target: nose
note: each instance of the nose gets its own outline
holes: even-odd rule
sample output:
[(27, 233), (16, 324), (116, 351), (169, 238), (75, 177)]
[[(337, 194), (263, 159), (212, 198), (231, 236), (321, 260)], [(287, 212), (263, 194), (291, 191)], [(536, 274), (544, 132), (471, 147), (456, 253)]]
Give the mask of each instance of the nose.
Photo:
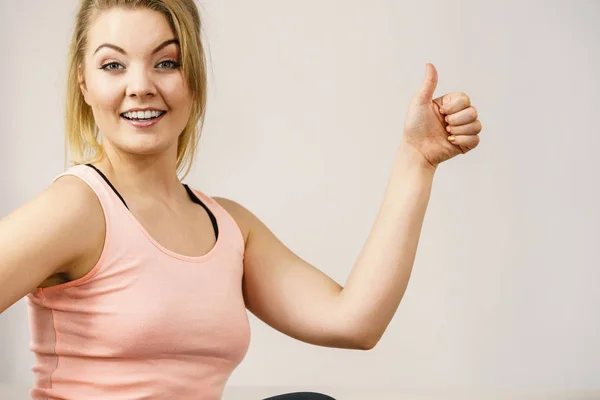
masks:
[(153, 81), (151, 74), (147, 69), (140, 66), (134, 69), (129, 70), (126, 92), (127, 97), (134, 97), (143, 98), (156, 95), (156, 87)]

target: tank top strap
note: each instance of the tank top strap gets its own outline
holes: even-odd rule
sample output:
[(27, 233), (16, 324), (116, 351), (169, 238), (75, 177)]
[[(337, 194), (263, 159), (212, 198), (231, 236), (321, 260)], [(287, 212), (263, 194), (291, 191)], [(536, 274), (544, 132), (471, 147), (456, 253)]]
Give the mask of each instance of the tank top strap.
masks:
[(235, 250), (243, 256), (245, 249), (245, 243), (243, 235), (236, 220), (234, 218), (221, 204), (207, 194), (199, 190), (190, 187), (190, 191), (204, 204), (204, 206), (214, 214), (215, 218), (218, 222), (219, 230), (219, 235), (223, 237), (223, 241), (227, 242), (229, 246)]
[[(134, 233), (141, 233), (145, 232), (129, 211), (126, 202), (102, 172), (90, 165), (80, 164), (71, 167), (54, 178), (53, 182), (66, 175), (72, 175), (76, 176), (86, 183), (95, 193), (103, 209), (105, 216), (107, 232), (110, 236), (121, 236), (125, 231), (129, 231), (131, 227), (137, 227)], [(212, 222), (218, 241), (226, 242), (227, 247), (232, 248), (243, 257), (245, 245), (243, 235), (233, 216), (213, 198), (201, 191), (184, 184), (193, 201), (206, 210)]]
[(108, 180), (104, 177), (102, 173), (91, 166), (80, 164), (69, 167), (66, 171), (65, 171), (54, 178), (52, 182), (53, 183), (62, 177), (68, 175), (76, 176), (88, 185), (95, 193), (105, 213), (111, 214), (115, 212), (122, 213), (123, 207), (128, 208), (124, 200)]

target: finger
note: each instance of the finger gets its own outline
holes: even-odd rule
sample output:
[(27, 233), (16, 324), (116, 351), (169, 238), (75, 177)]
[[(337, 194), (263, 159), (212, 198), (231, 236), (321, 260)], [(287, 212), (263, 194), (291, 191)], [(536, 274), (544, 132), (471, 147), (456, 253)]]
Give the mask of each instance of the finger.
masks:
[(446, 131), (451, 134), (456, 135), (476, 135), (480, 133), (482, 129), (481, 121), (477, 120), (473, 122), (465, 125), (453, 126), (455, 125), (449, 125), (446, 127)]
[(461, 152), (465, 153), (477, 147), (480, 142), (480, 135), (452, 135), (447, 138), (452, 144), (460, 148)]
[(478, 113), (474, 106), (462, 110), (456, 113), (450, 115), (446, 115), (445, 121), (451, 125), (465, 125), (470, 123), (476, 121), (478, 117)]
[(455, 92), (453, 93), (447, 94), (438, 99), (434, 100), (440, 107), (440, 112), (447, 115), (456, 113), (460, 111), (469, 107), (471, 103), (469, 96), (462, 92)]

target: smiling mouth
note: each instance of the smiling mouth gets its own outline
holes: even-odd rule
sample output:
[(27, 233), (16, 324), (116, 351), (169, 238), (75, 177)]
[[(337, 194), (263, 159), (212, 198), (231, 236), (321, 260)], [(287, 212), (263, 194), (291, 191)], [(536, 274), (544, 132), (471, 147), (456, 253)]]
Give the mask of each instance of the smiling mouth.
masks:
[(167, 112), (163, 111), (155, 111), (137, 112), (128, 112), (120, 114), (122, 118), (132, 121), (141, 121), (139, 122), (150, 121), (161, 117)]

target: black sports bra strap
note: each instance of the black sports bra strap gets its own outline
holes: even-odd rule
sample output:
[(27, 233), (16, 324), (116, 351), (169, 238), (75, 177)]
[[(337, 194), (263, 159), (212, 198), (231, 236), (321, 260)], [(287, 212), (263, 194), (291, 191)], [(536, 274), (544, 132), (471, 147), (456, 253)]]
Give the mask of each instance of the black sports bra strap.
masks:
[[(183, 185), (191, 199), (195, 203), (201, 205), (205, 209), (208, 214), (212, 224), (215, 234), (215, 236), (218, 240), (219, 231), (218, 224), (216, 218), (212, 212), (193, 192), (185, 183)], [(105, 175), (97, 168), (91, 164), (84, 164), (89, 167), (90, 167), (96, 171), (104, 180), (111, 188), (123, 203), (128, 210), (129, 208), (121, 195), (116, 189)]]
[(123, 203), (128, 210), (129, 208), (121, 195), (112, 184), (108, 179), (101, 171), (91, 164), (84, 164), (94, 169), (106, 182), (120, 199)]

